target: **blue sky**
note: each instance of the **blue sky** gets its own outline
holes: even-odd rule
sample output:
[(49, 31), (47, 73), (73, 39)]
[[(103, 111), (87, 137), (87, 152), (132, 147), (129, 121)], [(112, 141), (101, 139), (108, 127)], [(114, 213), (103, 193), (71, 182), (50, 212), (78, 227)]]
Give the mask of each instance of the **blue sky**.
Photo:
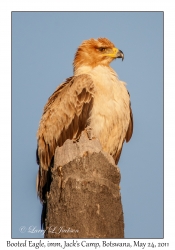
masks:
[(60, 83), (73, 74), (72, 65), (75, 52), (82, 41), (90, 38), (107, 37), (120, 49), (125, 53), (125, 61), (116, 60), (111, 64), (121, 80), (125, 81), (131, 96), (131, 101), (134, 119), (134, 132), (131, 141), (124, 146), (121, 158), (118, 165), (121, 172), (121, 191), (124, 214), (126, 238), (163, 238), (163, 12), (13, 12), (12, 17), (12, 238), (43, 238), (41, 233), (32, 234), (26, 230), (25, 234), (19, 231), (23, 225), (27, 229), (31, 226), (40, 229), (40, 221), (41, 205), (36, 195), (35, 183), (38, 167), (35, 160), (36, 140), (36, 134), (44, 105), (49, 97)]

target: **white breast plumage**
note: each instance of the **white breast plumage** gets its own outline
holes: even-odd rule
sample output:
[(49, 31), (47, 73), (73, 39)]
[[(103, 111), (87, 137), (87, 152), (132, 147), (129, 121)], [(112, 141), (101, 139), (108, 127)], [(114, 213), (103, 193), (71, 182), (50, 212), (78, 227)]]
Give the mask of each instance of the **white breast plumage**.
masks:
[(117, 75), (112, 68), (100, 65), (92, 69), (89, 67), (80, 67), (77, 73), (82, 74), (86, 74), (90, 75), (93, 81), (95, 87), (95, 91), (94, 102), (90, 118), (90, 126), (93, 130), (94, 135), (99, 139), (101, 143), (104, 150), (112, 155), (117, 151), (121, 149), (129, 125), (130, 117), (130, 100), (128, 92), (125, 86), (125, 83), (119, 80)]

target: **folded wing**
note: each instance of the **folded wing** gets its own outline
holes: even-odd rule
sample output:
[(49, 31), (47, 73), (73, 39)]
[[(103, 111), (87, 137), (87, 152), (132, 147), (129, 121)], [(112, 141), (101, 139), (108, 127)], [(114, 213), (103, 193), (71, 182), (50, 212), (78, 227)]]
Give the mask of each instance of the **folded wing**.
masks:
[(37, 160), (40, 167), (38, 177), (38, 182), (37, 186), (38, 190), (38, 194), (41, 198), (42, 194), (41, 194), (43, 186), (47, 183), (47, 172), (49, 168), (57, 146), (62, 146), (64, 142), (68, 139), (76, 139), (89, 123), (89, 119), (91, 110), (93, 106), (94, 92), (94, 86), (90, 76), (84, 74), (82, 75), (68, 78), (64, 83), (60, 85), (48, 100), (47, 104), (45, 105), (43, 113), (37, 134), (37, 142), (38, 146), (37, 151)]

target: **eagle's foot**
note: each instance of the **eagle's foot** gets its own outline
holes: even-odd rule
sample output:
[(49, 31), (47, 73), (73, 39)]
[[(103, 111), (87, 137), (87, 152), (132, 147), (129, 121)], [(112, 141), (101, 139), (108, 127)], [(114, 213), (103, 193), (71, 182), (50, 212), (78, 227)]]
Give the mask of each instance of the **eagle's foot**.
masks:
[(86, 129), (85, 127), (85, 130), (87, 134), (88, 139), (90, 140), (95, 139), (95, 136), (94, 135), (91, 127), (87, 127)]
[(75, 143), (79, 142), (79, 140), (81, 136), (81, 133), (77, 138), (73, 138), (73, 143)]

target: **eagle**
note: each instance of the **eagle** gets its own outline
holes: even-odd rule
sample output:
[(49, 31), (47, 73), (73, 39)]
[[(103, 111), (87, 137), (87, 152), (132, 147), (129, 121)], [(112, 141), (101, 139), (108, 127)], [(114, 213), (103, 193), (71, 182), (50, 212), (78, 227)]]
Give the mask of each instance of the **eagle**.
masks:
[(65, 80), (62, 84), (58, 86), (53, 94), (49, 98), (44, 108), (37, 133), (37, 149), (36, 154), (39, 167), (37, 182), (37, 189), (38, 195), (43, 204), (46, 202), (46, 193), (49, 189), (51, 181), (51, 169), (53, 165), (56, 147), (61, 147), (67, 139), (76, 141), (84, 130), (90, 128), (94, 136), (99, 139), (103, 150), (112, 156), (117, 164), (119, 160), (124, 142), (127, 142), (131, 139), (133, 131), (133, 118), (129, 93), (126, 87), (126, 83), (119, 80), (117, 73), (111, 68), (110, 64), (114, 59), (119, 58), (124, 59), (124, 53), (120, 50), (107, 38), (100, 38), (96, 39), (92, 38), (91, 39), (83, 41), (76, 51), (73, 63), (73, 75)]

